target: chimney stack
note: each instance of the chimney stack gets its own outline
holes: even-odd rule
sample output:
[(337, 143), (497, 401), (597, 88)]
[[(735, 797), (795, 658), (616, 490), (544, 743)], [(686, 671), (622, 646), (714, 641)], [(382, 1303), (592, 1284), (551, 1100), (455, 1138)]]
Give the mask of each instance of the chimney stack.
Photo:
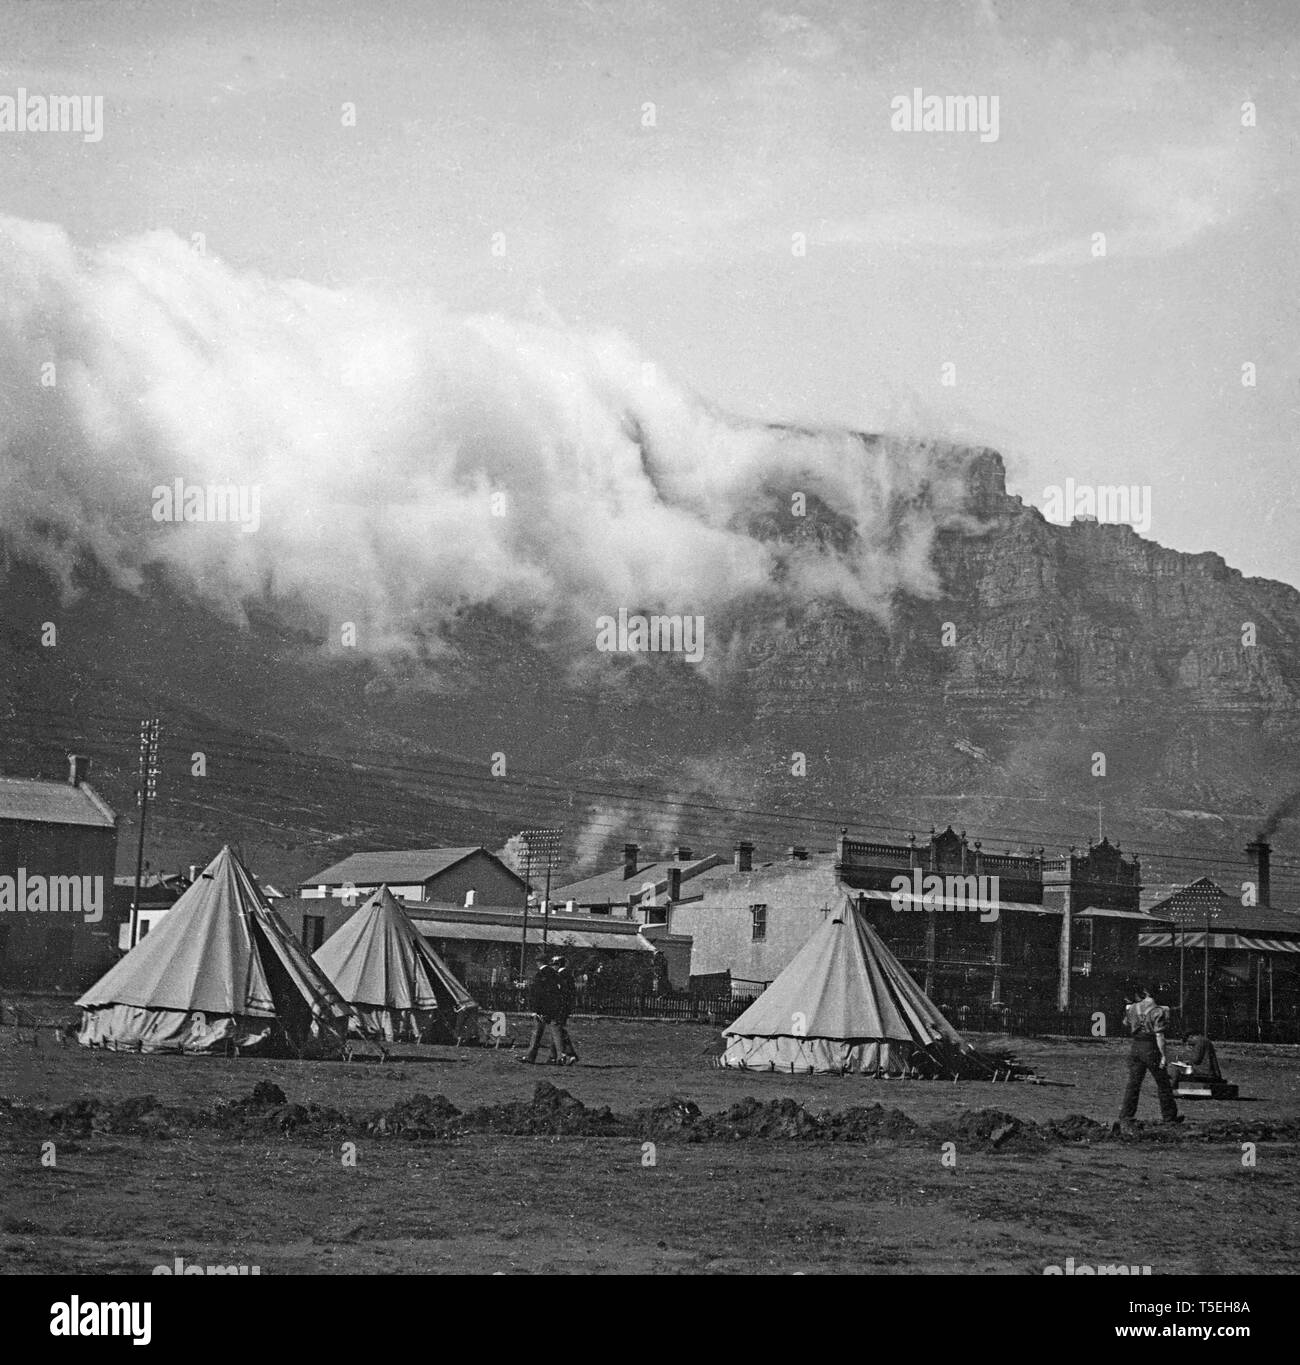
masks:
[(192, 884), (198, 880), (199, 872), (199, 868), (197, 864), (189, 864), (189, 881)]
[(693, 850), (687, 846), (679, 845), (676, 851), (676, 861), (680, 863), (687, 863), (693, 861)]
[(668, 884), (668, 899), (675, 902), (680, 899), (681, 891), (681, 869), (677, 867), (670, 867), (667, 874)]
[(464, 905), (464, 908), (474, 908), (476, 892), (474, 888), (466, 889)]
[(734, 867), (736, 872), (752, 872), (752, 858), (754, 847), (753, 843), (748, 841), (740, 841), (734, 847)]
[(625, 843), (623, 851), (623, 879), (628, 879), (636, 875), (638, 862), (639, 845), (635, 843)]
[(79, 786), (86, 780), (90, 766), (90, 759), (84, 755), (74, 754), (68, 754), (69, 768), (68, 782), (74, 786)]
[(1271, 904), (1271, 870), (1270, 866), (1271, 846), (1261, 839), (1247, 845), (1245, 852), (1254, 862), (1256, 867), (1257, 897), (1258, 903), (1266, 906)]

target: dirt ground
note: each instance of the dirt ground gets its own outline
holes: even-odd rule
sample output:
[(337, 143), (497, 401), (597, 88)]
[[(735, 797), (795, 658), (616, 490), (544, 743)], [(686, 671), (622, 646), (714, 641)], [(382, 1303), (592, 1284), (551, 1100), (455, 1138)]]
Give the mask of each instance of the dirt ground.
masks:
[[(1186, 1123), (1166, 1140), (1115, 1141), (1103, 1130), (1086, 1141), (942, 1142), (972, 1110), (997, 1109), (1039, 1126), (1080, 1114), (1109, 1124), (1122, 1090), (1125, 1043), (1000, 1040), (1051, 1084), (951, 1084), (730, 1073), (709, 1067), (716, 1031), (674, 1024), (576, 1020), (582, 1066), (524, 1068), (510, 1049), (403, 1048), (385, 1063), (230, 1060), (103, 1054), (0, 1036), (0, 1095), (20, 1104), (24, 1122), (0, 1127), (0, 1272), (144, 1272), (172, 1262), (259, 1266), (263, 1274), (318, 1272), (642, 1273), (817, 1272), (1035, 1274), (1064, 1263), (1151, 1265), (1152, 1273), (1283, 1274), (1300, 1270), (1300, 1169), (1294, 1137), (1300, 1112), (1300, 1053), (1295, 1049), (1223, 1044), (1220, 1063), (1244, 1096), (1239, 1104), (1185, 1104)], [(648, 1149), (642, 1136), (504, 1135), (489, 1131), (407, 1140), (375, 1135), (366, 1118), (416, 1094), (443, 1095), (460, 1110), (528, 1101), (540, 1080), (560, 1085), (588, 1107), (627, 1115), (673, 1096), (690, 1098), (708, 1116), (751, 1096), (765, 1102), (789, 1097), (815, 1116), (880, 1103), (926, 1126), (892, 1140), (840, 1142), (732, 1135), (691, 1142), (666, 1132)], [(151, 1095), (162, 1105), (205, 1111), (248, 1095), (258, 1082), (272, 1082), (294, 1104), (340, 1111), (326, 1128), (131, 1132), (42, 1128), (48, 1111), (79, 1101)], [(1255, 1143), (1253, 1167), (1224, 1120), (1283, 1133)], [(1139, 1117), (1155, 1120), (1154, 1095), (1147, 1093)], [(41, 1165), (45, 1141), (53, 1141), (54, 1166)]]

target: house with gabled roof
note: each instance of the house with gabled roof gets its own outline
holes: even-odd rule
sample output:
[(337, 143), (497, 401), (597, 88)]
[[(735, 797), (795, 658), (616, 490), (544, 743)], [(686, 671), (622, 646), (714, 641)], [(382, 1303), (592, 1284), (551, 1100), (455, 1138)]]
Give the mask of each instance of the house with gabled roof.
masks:
[(86, 781), (90, 761), (82, 755), (70, 755), (67, 782), (0, 775), (0, 984), (16, 990), (77, 991), (98, 977), (116, 958), (117, 925), (112, 894), (117, 850), (117, 815)]
[(522, 906), (526, 885), (525, 879), (482, 845), (357, 852), (311, 876), (300, 885), (297, 897), (308, 904), (292, 906), (293, 912), (302, 911), (304, 944), (311, 952), (336, 931), (370, 894), (387, 884), (392, 894), (405, 902), (435, 902), (471, 908), (489, 906)]
[(641, 861), (639, 844), (627, 842), (624, 846), (622, 863), (618, 867), (563, 885), (552, 892), (553, 902), (591, 914), (638, 920), (648, 924), (667, 924), (671, 907), (683, 898), (683, 885), (727, 861), (718, 854), (698, 858), (685, 846), (679, 847), (672, 857)]

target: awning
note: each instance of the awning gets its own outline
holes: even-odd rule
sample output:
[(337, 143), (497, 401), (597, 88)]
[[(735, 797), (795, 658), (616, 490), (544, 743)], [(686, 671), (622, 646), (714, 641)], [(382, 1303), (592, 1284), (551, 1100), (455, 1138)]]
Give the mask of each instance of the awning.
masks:
[[(546, 945), (557, 948), (580, 948), (610, 951), (654, 951), (653, 946), (636, 934), (625, 934), (575, 929), (563, 924), (552, 924), (548, 929)], [(413, 921), (422, 936), (447, 942), (470, 941), (489, 941), (519, 944), (523, 935), (520, 928), (506, 925), (454, 922), (421, 919)], [(525, 941), (531, 946), (541, 946), (543, 942), (542, 928), (530, 923)]]
[[(1253, 937), (1231, 933), (1211, 933), (1209, 946), (1213, 950), (1241, 950), (1276, 953), (1300, 953), (1300, 941)], [(1139, 935), (1138, 946), (1142, 948), (1169, 948), (1204, 949), (1206, 936), (1204, 930), (1181, 933), (1151, 933)]]
[[(909, 892), (899, 892), (898, 896), (902, 903), (915, 906), (918, 911), (957, 911), (972, 912), (976, 907), (975, 903), (964, 901), (959, 902), (941, 895), (932, 898), (918, 897)], [(1003, 901), (999, 900), (992, 903), (989, 908), (996, 908), (1001, 912), (1023, 913), (1060, 916), (1061, 910), (1036, 904)], [(896, 893), (877, 890), (860, 890), (853, 888), (846, 893), (853, 897), (875, 903), (891, 904)], [(930, 900), (930, 904), (922, 904), (926, 900)]]
[(1077, 914), (1074, 918), (1112, 918), (1138, 920), (1146, 923), (1162, 925), (1175, 922), (1137, 911), (1129, 911), (1098, 907), (1089, 907)]

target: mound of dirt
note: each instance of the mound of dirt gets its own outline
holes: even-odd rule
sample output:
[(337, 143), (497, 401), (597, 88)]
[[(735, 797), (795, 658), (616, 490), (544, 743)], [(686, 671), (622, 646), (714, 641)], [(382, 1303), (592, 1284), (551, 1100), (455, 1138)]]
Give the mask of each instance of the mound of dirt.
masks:
[(654, 1138), (680, 1136), (695, 1125), (701, 1117), (701, 1111), (694, 1102), (683, 1097), (672, 1096), (636, 1113), (633, 1117), (638, 1131), (643, 1137)]
[(904, 1112), (896, 1108), (887, 1109), (878, 1103), (870, 1106), (857, 1107), (821, 1115), (822, 1133), (831, 1141), (869, 1142), (910, 1138), (925, 1130)]
[(1087, 1142), (1103, 1140), (1109, 1137), (1110, 1131), (1108, 1126), (1093, 1120), (1082, 1114), (1070, 1114), (1061, 1119), (1051, 1121), (1045, 1125), (1045, 1130), (1062, 1142)]
[(417, 1094), (398, 1102), (372, 1119), (367, 1126), (367, 1131), (377, 1136), (397, 1136), (409, 1138), (443, 1138), (455, 1135), (462, 1112), (444, 1096)]
[(62, 1134), (75, 1137), (101, 1133), (132, 1134), (149, 1133), (156, 1136), (165, 1136), (170, 1130), (166, 1111), (152, 1095), (125, 1098), (115, 1102), (92, 1098), (83, 1098), (49, 1112), (46, 1117), (49, 1125)]
[(459, 1131), (525, 1135), (630, 1136), (634, 1133), (632, 1121), (611, 1111), (607, 1106), (592, 1111), (567, 1091), (543, 1081), (536, 1086), (532, 1100), (478, 1107), (462, 1115), (458, 1124)]
[(729, 1107), (725, 1113), (702, 1118), (687, 1130), (691, 1141), (722, 1140), (742, 1140), (755, 1138), (806, 1139), (818, 1136), (822, 1126), (820, 1120), (792, 1098), (761, 1102), (751, 1096)]

